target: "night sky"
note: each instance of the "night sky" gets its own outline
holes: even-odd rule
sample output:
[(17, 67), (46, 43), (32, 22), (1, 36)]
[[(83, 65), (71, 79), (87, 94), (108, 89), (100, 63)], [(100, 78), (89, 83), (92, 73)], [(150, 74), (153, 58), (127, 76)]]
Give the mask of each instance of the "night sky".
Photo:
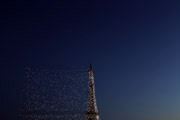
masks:
[(17, 112), (18, 100), (18, 95), (22, 89), (24, 78), (24, 68), (28, 65), (36, 66), (41, 65), (52, 65), (56, 66), (67, 65), (87, 65), (92, 64), (94, 68), (95, 80), (97, 103), (101, 120), (180, 120), (180, 0), (136, 0), (104, 0), (100, 1), (96, 0), (59, 0), (55, 1), (49, 0), (36, 0), (28, 1), (22, 0), (12, 1), (2, 0), (0, 4), (0, 34), (0, 94), (0, 115), (0, 119), (5, 120), (13, 120)]

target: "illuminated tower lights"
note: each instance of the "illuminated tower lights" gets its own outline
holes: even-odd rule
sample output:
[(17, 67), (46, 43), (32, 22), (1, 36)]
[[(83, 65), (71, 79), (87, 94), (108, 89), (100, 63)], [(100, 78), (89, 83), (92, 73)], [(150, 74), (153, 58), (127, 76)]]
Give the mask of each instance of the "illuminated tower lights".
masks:
[(95, 91), (94, 81), (93, 70), (92, 66), (90, 65), (88, 70), (89, 74), (89, 91), (88, 102), (87, 111), (85, 115), (85, 120), (100, 120), (99, 117), (97, 106), (96, 102)]

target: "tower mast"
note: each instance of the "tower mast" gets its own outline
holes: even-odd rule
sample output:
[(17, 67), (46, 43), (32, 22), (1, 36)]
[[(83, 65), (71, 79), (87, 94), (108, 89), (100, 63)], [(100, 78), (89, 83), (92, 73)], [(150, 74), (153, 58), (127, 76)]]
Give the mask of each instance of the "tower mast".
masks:
[(95, 94), (95, 90), (94, 81), (93, 69), (91, 65), (90, 65), (88, 70), (89, 74), (89, 91), (88, 102), (87, 111), (85, 115), (85, 120), (99, 120), (99, 116), (97, 106)]

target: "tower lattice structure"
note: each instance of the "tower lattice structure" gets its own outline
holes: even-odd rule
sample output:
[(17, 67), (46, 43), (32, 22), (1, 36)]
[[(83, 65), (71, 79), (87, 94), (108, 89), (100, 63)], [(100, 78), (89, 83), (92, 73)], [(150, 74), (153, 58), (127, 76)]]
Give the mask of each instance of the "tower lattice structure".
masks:
[(88, 71), (89, 73), (89, 91), (88, 102), (87, 111), (85, 115), (85, 120), (100, 120), (99, 117), (97, 106), (95, 94), (95, 90), (94, 81), (93, 69), (91, 65), (90, 66)]

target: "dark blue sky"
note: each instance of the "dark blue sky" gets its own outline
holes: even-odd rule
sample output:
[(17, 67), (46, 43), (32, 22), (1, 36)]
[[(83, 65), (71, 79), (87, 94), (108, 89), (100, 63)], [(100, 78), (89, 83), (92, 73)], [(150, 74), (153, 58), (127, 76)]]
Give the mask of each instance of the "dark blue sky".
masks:
[(180, 33), (180, 2), (177, 0), (140, 0), (112, 1), (108, 0), (100, 1), (89, 1), (79, 0), (73, 1), (69, 0), (55, 1), (40, 0), (28, 1), (19, 0), (15, 1), (2, 1), (1, 8), (1, 26), (0, 47), (1, 55), (0, 59), (1, 71), (1, 93), (3, 108), (1, 108), (1, 113), (4, 116), (13, 114), (16, 106), (12, 101), (16, 101), (16, 93), (21, 90), (21, 84), (23, 80), (23, 68), (27, 65), (69, 65), (84, 65), (93, 64), (95, 73), (96, 93), (100, 117), (104, 120), (133, 120), (179, 120), (180, 106)]

